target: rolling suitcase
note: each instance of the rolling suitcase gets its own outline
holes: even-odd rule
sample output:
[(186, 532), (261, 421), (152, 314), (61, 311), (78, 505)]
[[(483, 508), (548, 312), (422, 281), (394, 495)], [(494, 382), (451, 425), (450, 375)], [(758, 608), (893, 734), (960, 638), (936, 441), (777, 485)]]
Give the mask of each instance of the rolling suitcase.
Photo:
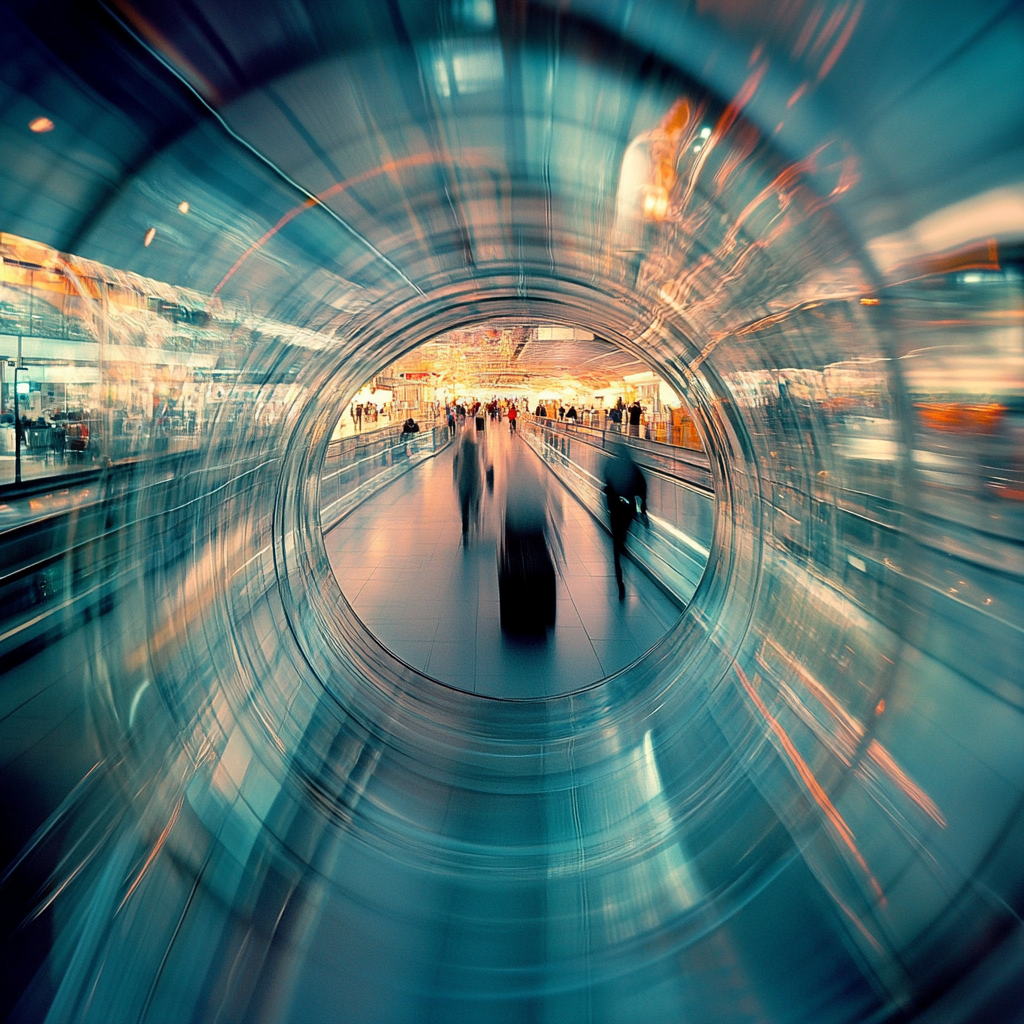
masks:
[(509, 633), (530, 634), (542, 633), (555, 624), (556, 607), (555, 569), (542, 530), (521, 534), (506, 528), (500, 551), (498, 572), (501, 628)]

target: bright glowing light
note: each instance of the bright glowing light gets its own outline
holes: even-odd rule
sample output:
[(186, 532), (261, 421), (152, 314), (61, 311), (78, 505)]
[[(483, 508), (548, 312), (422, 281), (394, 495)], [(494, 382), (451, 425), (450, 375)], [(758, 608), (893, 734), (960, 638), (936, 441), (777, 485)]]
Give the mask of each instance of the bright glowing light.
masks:
[(1018, 235), (1024, 230), (1024, 185), (1017, 183), (1011, 186), (994, 189), (943, 208), (923, 218), (907, 230), (876, 238), (868, 243), (868, 248), (878, 265), (884, 272), (907, 260), (923, 258), (962, 246)]
[(709, 548), (701, 544), (689, 534), (679, 529), (669, 521), (653, 515), (649, 515), (650, 520), (663, 530), (693, 550), (705, 559), (709, 558), (710, 552)]
[(156, 227), (150, 227), (147, 231), (144, 237), (144, 246), (149, 247), (153, 240), (156, 234)]
[(698, 143), (693, 146), (693, 151), (694, 153), (698, 153), (702, 150), (702, 145)]
[(32, 132), (39, 133), (45, 133), (53, 130), (55, 126), (52, 120), (44, 116), (39, 116), (29, 122), (29, 127)]
[(701, 129), (700, 133), (700, 138), (705, 139), (709, 138), (711, 134), (711, 128), (706, 126)]
[(493, 27), (497, 18), (493, 0), (462, 0), (461, 11), (463, 19), (476, 27), (486, 29)]
[(982, 275), (979, 273), (967, 273), (963, 275), (962, 279), (964, 283), (980, 283), (982, 280)]
[(878, 305), (880, 300), (874, 297), (863, 297), (859, 300), (861, 305)]
[(644, 216), (649, 219), (660, 220), (664, 218), (668, 208), (668, 198), (667, 191), (661, 187), (653, 187), (645, 192), (643, 203)]
[(187, 201), (183, 201), (178, 204), (177, 210), (182, 214), (188, 214), (190, 209), (190, 205)]

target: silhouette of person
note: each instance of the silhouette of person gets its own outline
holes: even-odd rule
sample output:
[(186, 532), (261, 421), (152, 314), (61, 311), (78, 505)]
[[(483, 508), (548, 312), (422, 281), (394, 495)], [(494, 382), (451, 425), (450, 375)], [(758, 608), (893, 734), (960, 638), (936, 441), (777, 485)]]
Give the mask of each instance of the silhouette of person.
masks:
[(641, 516), (645, 526), (649, 526), (647, 515), (647, 489), (646, 480), (625, 446), (616, 445), (606, 464), (604, 477), (606, 501), (610, 519), (615, 570), (620, 601), (624, 599), (625, 593), (622, 571), (621, 557), (625, 552), (625, 541), (631, 524), (636, 515), (636, 503), (639, 498)]
[(633, 436), (639, 436), (639, 431), (643, 410), (638, 400), (628, 408), (629, 434)]
[(479, 507), (482, 489), (482, 480), (481, 463), (474, 433), (464, 433), (453, 461), (453, 470), (460, 507), (463, 544), (467, 544), (470, 525), (475, 520)]

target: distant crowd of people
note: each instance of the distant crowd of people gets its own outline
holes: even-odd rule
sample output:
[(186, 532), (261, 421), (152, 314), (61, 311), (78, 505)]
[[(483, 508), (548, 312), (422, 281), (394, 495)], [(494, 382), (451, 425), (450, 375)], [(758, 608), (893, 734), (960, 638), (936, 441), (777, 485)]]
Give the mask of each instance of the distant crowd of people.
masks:
[[(563, 403), (541, 400), (531, 412), (536, 420), (549, 420), (570, 425), (581, 424), (597, 428), (626, 432), (632, 436), (639, 436), (645, 421), (646, 410), (637, 399), (628, 405), (620, 395), (614, 406), (607, 410), (588, 405), (578, 408), (571, 402), (567, 408)], [(523, 412), (531, 413), (524, 399), (505, 399), (496, 397), (485, 403), (478, 400), (458, 400), (430, 406), (436, 418), (442, 418), (451, 437), (468, 422), (472, 422), (478, 430), (483, 430), (488, 419), (493, 422), (507, 421), (510, 433), (517, 433), (519, 419)], [(360, 431), (376, 426), (381, 418), (391, 421), (392, 413), (389, 405), (379, 406), (371, 402), (354, 404), (348, 409), (354, 429)]]
[(353, 404), (350, 408), (350, 415), (354, 426), (357, 431), (361, 431), (365, 427), (375, 426), (380, 418), (387, 418), (390, 422), (391, 416), (391, 410), (390, 403), (379, 406), (371, 402)]
[[(632, 436), (638, 436), (645, 419), (646, 411), (638, 400), (628, 405), (620, 396), (615, 405), (607, 410), (587, 405), (579, 409), (572, 403), (567, 407), (562, 403), (540, 400), (533, 410), (533, 418), (552, 420), (572, 425), (581, 424), (605, 429), (622, 430), (624, 426)], [(508, 419), (511, 433), (516, 431), (516, 422), (520, 414), (519, 402), (496, 398), (486, 403), (475, 401), (468, 403), (456, 402), (445, 405), (445, 417), (449, 430), (453, 436), (457, 428), (463, 425), (467, 420), (480, 420), (479, 427), (483, 429), (483, 419), (488, 416), (491, 421)]]
[(476, 400), (469, 403), (460, 402), (448, 403), (445, 407), (445, 417), (450, 436), (454, 437), (456, 430), (469, 420), (473, 422), (477, 431), (484, 430), (487, 419), (494, 422), (508, 421), (510, 433), (516, 434), (519, 414), (517, 400), (511, 400), (494, 398), (486, 404)]
[(66, 451), (83, 452), (88, 448), (90, 437), (90, 424), (77, 413), (67, 414), (60, 412), (51, 413), (50, 419), (41, 414), (35, 417), (23, 414), (16, 420), (13, 412), (7, 411), (0, 415), (0, 427), (13, 427), (23, 449), (31, 451), (45, 450), (61, 455)]
[(561, 402), (557, 406), (550, 402), (539, 401), (534, 411), (534, 416), (538, 419), (555, 420), (573, 425), (580, 423), (590, 426), (615, 430), (621, 430), (625, 425), (630, 435), (639, 437), (640, 427), (644, 420), (645, 410), (637, 399), (628, 406), (620, 395), (613, 408), (605, 410), (590, 406), (586, 406), (580, 411), (572, 403), (567, 409)]

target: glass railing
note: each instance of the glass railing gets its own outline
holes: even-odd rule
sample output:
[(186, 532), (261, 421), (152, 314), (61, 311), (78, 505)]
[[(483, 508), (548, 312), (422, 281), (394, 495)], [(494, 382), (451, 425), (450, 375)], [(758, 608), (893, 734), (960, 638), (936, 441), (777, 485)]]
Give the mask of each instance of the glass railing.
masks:
[(452, 440), (445, 424), (421, 427), (418, 433), (404, 435), (401, 426), (390, 426), (333, 441), (328, 447), (320, 482), (321, 526), (327, 531), (364, 499), (410, 468), (444, 448)]
[(714, 502), (708, 458), (701, 453), (683, 450), (615, 432), (589, 427), (575, 427), (548, 420), (524, 419), (521, 434), (554, 474), (603, 526), (609, 522), (604, 487), (605, 470), (610, 460), (627, 453), (644, 474), (647, 486), (648, 523), (644, 526), (635, 523), (627, 547), (632, 558), (684, 605), (691, 599), (709, 558), (713, 528)]

